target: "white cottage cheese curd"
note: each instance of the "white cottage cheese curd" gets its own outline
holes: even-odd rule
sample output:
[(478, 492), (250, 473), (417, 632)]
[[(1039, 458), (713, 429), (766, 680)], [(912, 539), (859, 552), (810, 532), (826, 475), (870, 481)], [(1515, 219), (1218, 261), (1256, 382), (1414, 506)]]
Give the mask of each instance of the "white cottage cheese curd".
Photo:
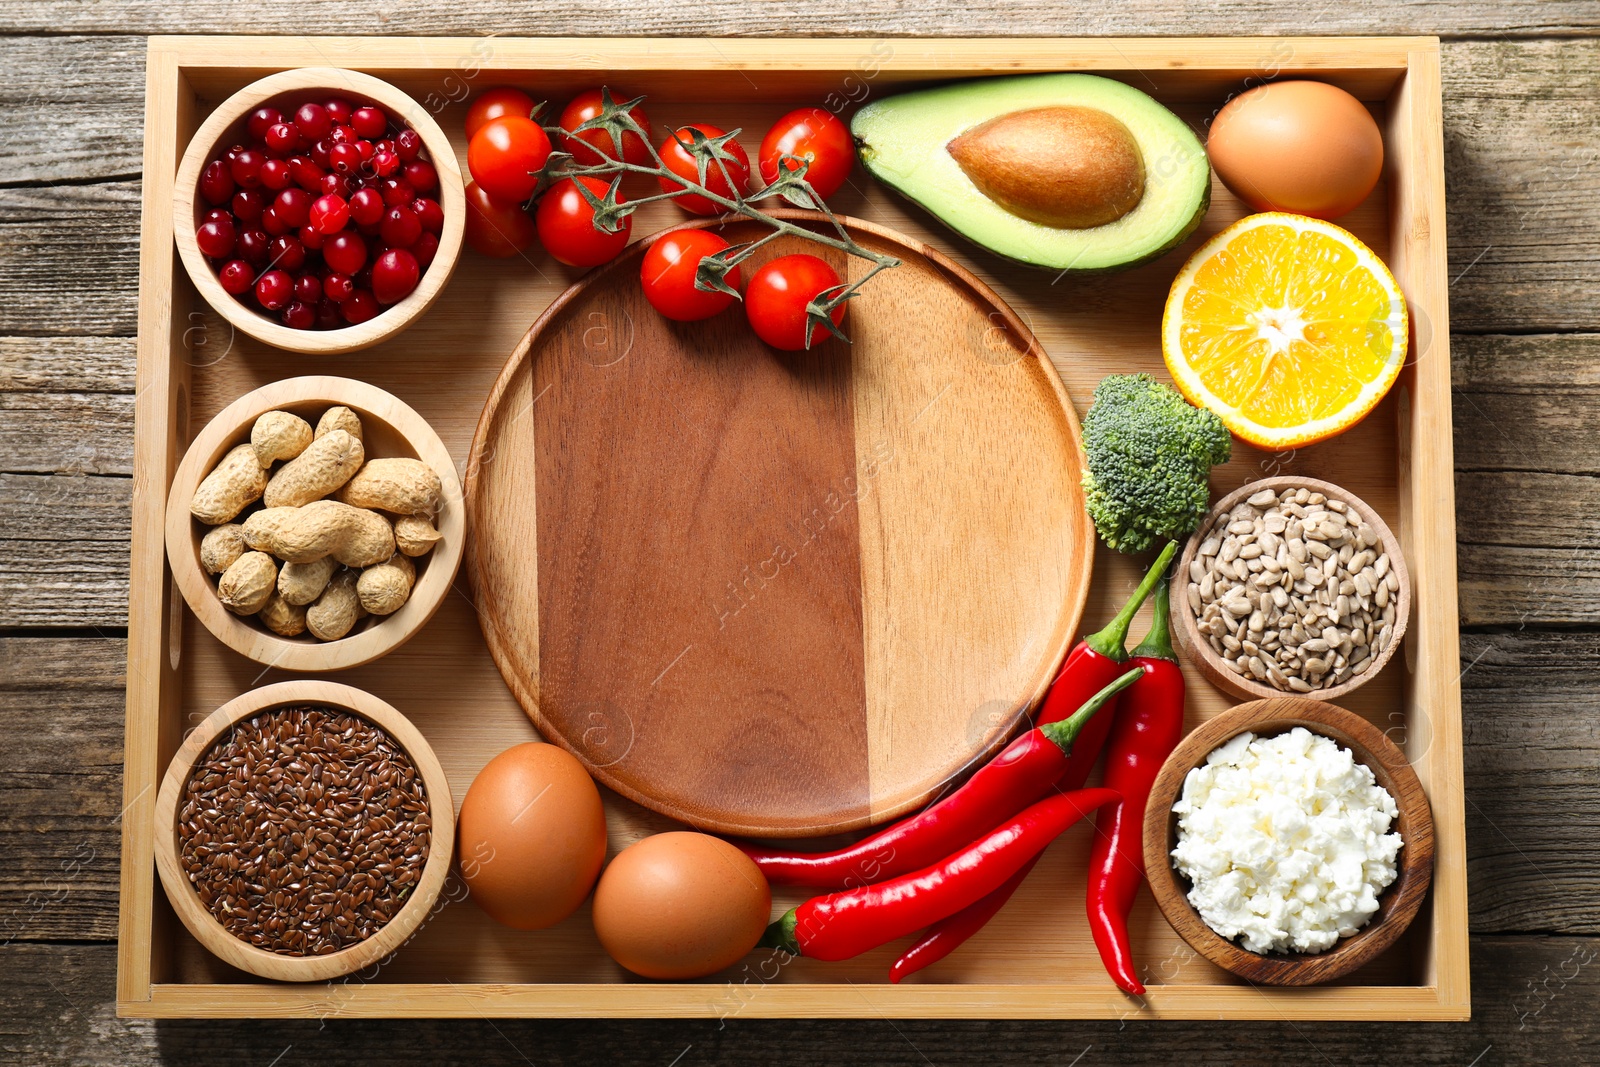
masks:
[(1376, 782), (1372, 772), (1331, 739), (1298, 728), (1265, 740), (1244, 732), (1209, 754), (1205, 764), (1190, 770), (1174, 812), (1179, 816), (1176, 848), (1171, 852), (1174, 867), (1192, 882), (1188, 899), (1212, 930), (1252, 952), (1321, 952), (1363, 927), (1378, 908), (1378, 895), (1394, 881), (1401, 835), (1388, 832), (1398, 812), (1392, 796)]

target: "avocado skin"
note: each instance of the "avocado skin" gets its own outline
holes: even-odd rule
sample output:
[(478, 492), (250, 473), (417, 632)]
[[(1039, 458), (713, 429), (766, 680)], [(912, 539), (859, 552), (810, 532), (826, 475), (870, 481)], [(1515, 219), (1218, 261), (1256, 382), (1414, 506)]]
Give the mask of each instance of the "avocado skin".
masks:
[[(985, 234), (958, 227), (918, 195), (914, 183), (902, 182), (875, 164), (876, 151), (857, 121), (874, 107), (868, 104), (851, 121), (858, 156), (864, 168), (877, 180), (902, 198), (916, 205), (958, 236), (1000, 258), (1036, 270), (1087, 275), (1118, 273), (1149, 263), (1178, 247), (1197, 229), (1207, 213), (1211, 199), (1211, 172), (1204, 148), (1190, 131), (1206, 174), (1191, 216), (1162, 246), (1131, 256), (1126, 260), (1102, 266), (1078, 267), (1038, 262), (1013, 253), (985, 239)], [(981, 90), (1001, 83), (1051, 79), (1056, 75), (1022, 75), (1008, 78), (983, 79), (971, 84)], [(877, 102), (880, 106), (889, 101), (952, 89), (964, 83), (953, 83), (930, 90), (916, 90)], [(988, 198), (975, 186), (971, 186), (972, 196)], [(1148, 98), (1151, 107), (1167, 110), (1158, 102)], [(1040, 106), (1054, 102), (1050, 97), (1040, 97)], [(1019, 108), (1011, 107), (994, 114), (1002, 114)], [(1108, 108), (1111, 114), (1117, 115), (1117, 110)]]

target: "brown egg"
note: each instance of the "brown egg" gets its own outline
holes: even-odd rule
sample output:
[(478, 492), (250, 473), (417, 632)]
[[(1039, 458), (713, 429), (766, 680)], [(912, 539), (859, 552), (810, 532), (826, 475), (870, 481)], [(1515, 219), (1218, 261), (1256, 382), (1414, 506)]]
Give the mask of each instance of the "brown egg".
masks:
[(1356, 98), (1336, 86), (1310, 81), (1281, 81), (1256, 87), (1230, 100), (1213, 120), (1207, 145), (1210, 160), (1219, 177), (1234, 194), (1258, 211), (1278, 210), (1330, 220), (1351, 211), (1369, 195), (1380, 177), (1383, 163), (1383, 138), (1372, 116)]
[(492, 918), (520, 929), (544, 929), (566, 918), (582, 903), (596, 879), (604, 859), (607, 838), (602, 801), (595, 783), (572, 755), (553, 744), (525, 743), (506, 750), (488, 763), (473, 781), (463, 802), (457, 825), (459, 866), (473, 898)]
[(595, 892), (593, 920), (596, 933), (608, 953), (623, 967), (646, 978), (679, 979), (702, 977), (732, 965), (754, 947), (768, 924), (771, 906), (771, 889), (758, 867), (741, 850), (718, 838), (691, 832), (668, 832), (645, 838), (617, 855), (606, 869)]

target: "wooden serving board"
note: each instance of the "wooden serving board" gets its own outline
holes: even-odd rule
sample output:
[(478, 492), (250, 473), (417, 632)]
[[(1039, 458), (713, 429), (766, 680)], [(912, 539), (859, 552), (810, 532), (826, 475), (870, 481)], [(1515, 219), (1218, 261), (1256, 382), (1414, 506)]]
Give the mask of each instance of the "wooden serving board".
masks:
[[(141, 278), (117, 1010), (138, 1016), (532, 1016), (867, 1017), (1375, 1020), (1461, 1019), (1469, 1012), (1466, 887), (1438, 47), (1434, 39), (1046, 39), (738, 40), (153, 37), (149, 45)], [(647, 97), (654, 121), (742, 128), (746, 146), (792, 107), (820, 104), (846, 114), (864, 100), (949, 78), (1064, 70), (1096, 72), (1142, 87), (1200, 131), (1225, 97), (1272, 74), (1330, 80), (1367, 102), (1385, 135), (1386, 175), (1368, 201), (1341, 220), (1392, 267), (1413, 311), (1413, 354), (1392, 393), (1350, 433), (1289, 455), (1240, 447), (1211, 480), (1218, 497), (1264, 474), (1296, 474), (1334, 481), (1373, 506), (1402, 540), (1415, 587), (1412, 623), (1401, 650), (1378, 678), (1341, 701), (1403, 748), (1432, 804), (1438, 853), (1433, 887), (1415, 923), (1373, 963), (1329, 986), (1298, 990), (1251, 987), (1192, 951), (1141, 892), (1130, 925), (1149, 993), (1131, 1001), (1107, 979), (1084, 925), (1085, 868), (1093, 826), (1080, 824), (1053, 845), (1007, 907), (960, 951), (897, 986), (885, 977), (904, 940), (846, 962), (776, 961), (757, 953), (704, 982), (660, 983), (632, 979), (600, 947), (586, 907), (548, 931), (513, 931), (492, 922), (453, 878), (426, 922), (383, 968), (334, 984), (266, 983), (229, 968), (186, 933), (156, 879), (154, 807), (161, 775), (187, 730), (245, 691), (287, 678), (228, 649), (189, 613), (173, 587), (161, 537), (165, 498), (187, 445), (211, 417), (252, 388), (298, 375), (337, 373), (390, 391), (428, 420), (464, 474), (483, 405), (530, 325), (581, 276), (538, 252), (503, 261), (465, 253), (440, 300), (404, 334), (330, 364), (328, 357), (284, 355), (230, 329), (197, 295), (174, 255), (171, 204), (178, 154), (216, 104), (259, 75), (334, 61), (388, 80), (432, 110), (464, 162), (462, 118), (472, 94), (505, 83), (560, 102), (603, 82)], [(857, 171), (832, 206), (937, 248), (1004, 297), (1054, 365), (1081, 416), (1100, 377), (1139, 370), (1163, 376), (1159, 324), (1165, 296), (1187, 253), (1248, 211), (1217, 181), (1207, 218), (1182, 249), (1124, 274), (1062, 278), (1004, 262), (970, 247)], [(337, 676), (400, 709), (434, 748), (458, 803), (477, 774), (501, 750), (540, 737), (492, 657), (469, 582), (463, 576), (430, 622), (401, 650)], [(1082, 625), (1100, 627), (1135, 585), (1141, 562), (1098, 547)], [(644, 836), (681, 825), (604, 787), (610, 855)], [(1236, 703), (1188, 665), (1187, 727), (1193, 729)], [(872, 480), (856, 504), (856, 538), (865, 537), (890, 476), (916, 456), (908, 446)], [(633, 223), (640, 236), (685, 222), (672, 204), (649, 203)], [(1017, 463), (1008, 477), (1031, 486), (1051, 472), (1042, 452)], [(548, 511), (526, 513), (522, 546), (537, 545)], [(853, 313), (847, 324), (858, 345), (870, 342), (871, 315)], [(804, 890), (777, 888), (774, 915), (804, 900)], [(497, 457), (536, 464), (535, 447)], [(865, 612), (862, 662), (874, 662)], [(660, 468), (654, 457), (615, 478)], [(729, 626), (759, 610), (760, 595)], [(857, 442), (862, 409), (852, 394)]]
[[(760, 342), (736, 307), (701, 323), (674, 323), (653, 311), (638, 282), (646, 240), (575, 284), (540, 316), (508, 362), (488, 399), (468, 463), (469, 572), (484, 634), (507, 683), (543, 734), (574, 752), (604, 784), (673, 819), (718, 832), (778, 838), (844, 832), (909, 811), (1008, 738), (1053, 676), (1076, 629), (1090, 581), (1094, 532), (1083, 511), (1079, 428), (1062, 382), (1030, 331), (988, 287), (933, 248), (870, 223), (845, 220), (859, 242), (903, 261), (866, 284), (848, 306), (848, 344), (832, 338), (804, 353), (783, 353)], [(792, 252), (820, 253), (847, 280), (861, 276), (870, 263), (792, 236), (765, 245), (743, 270)], [(729, 242), (752, 241), (767, 231), (741, 220), (718, 228)]]

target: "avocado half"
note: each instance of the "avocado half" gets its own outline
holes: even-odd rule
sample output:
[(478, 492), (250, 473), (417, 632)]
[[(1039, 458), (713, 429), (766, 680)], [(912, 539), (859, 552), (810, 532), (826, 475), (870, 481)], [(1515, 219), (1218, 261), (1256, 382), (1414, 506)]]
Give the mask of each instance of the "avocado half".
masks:
[[(1177, 246), (1198, 226), (1210, 203), (1210, 167), (1203, 144), (1181, 119), (1146, 94), (1118, 81), (1085, 74), (1046, 74), (969, 81), (897, 95), (868, 104), (855, 114), (851, 127), (863, 165), (881, 182), (923, 207), (956, 232), (988, 250), (1027, 265), (1049, 270), (1100, 271), (1130, 267), (1153, 259)], [(1079, 229), (1048, 225), (1022, 217), (984, 193), (951, 154), (950, 144), (966, 132), (1003, 116), (1045, 108), (1080, 108), (1104, 111), (1122, 124), (1137, 144), (1144, 168), (1144, 190), (1136, 205), (1114, 221)]]

